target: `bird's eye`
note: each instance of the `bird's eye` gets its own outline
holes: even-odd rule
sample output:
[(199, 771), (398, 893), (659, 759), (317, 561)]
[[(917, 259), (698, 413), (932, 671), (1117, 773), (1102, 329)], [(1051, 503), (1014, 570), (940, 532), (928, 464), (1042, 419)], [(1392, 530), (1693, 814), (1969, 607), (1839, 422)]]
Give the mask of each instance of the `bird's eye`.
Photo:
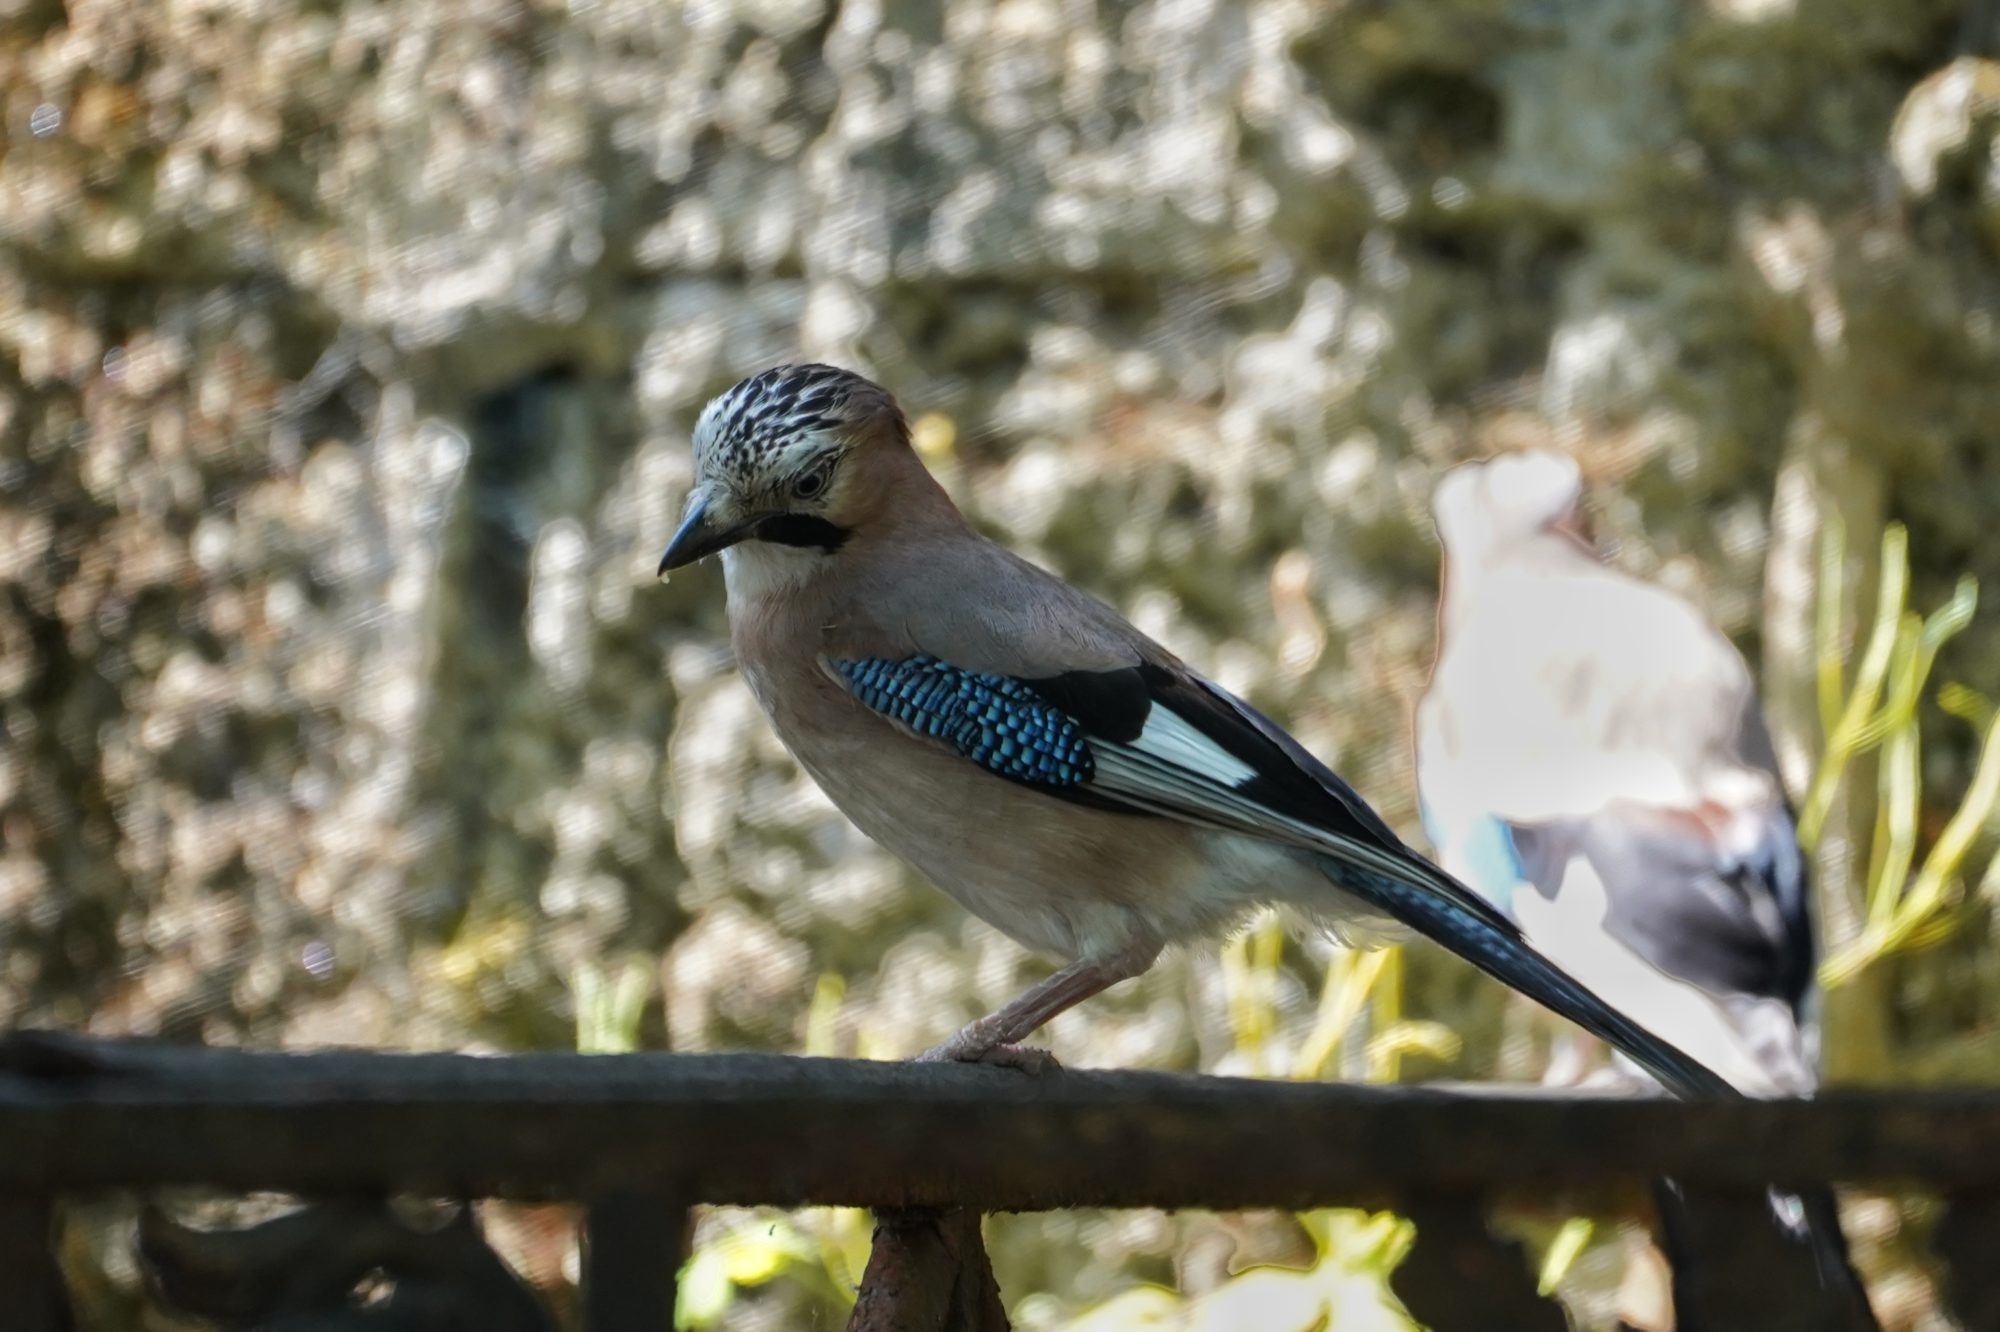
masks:
[(793, 485), (794, 494), (799, 498), (808, 500), (816, 498), (824, 492), (830, 479), (832, 464), (828, 462), (819, 464), (799, 476)]

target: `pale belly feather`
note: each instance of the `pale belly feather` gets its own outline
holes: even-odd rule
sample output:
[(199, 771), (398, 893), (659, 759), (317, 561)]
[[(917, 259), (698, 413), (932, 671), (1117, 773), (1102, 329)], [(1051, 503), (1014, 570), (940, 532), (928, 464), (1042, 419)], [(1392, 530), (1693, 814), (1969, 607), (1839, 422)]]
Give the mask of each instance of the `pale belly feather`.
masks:
[(1310, 863), (1283, 848), (1231, 834), (1213, 833), (1165, 819), (1097, 810), (994, 776), (932, 742), (914, 737), (867, 710), (824, 676), (775, 692), (762, 671), (745, 673), (783, 743), (837, 806), (863, 833), (916, 868), (961, 905), (1025, 946), (1069, 958), (1106, 956), (1136, 944), (1155, 948), (1225, 932), (1260, 902), (1291, 902), (1319, 913), (1342, 896)]

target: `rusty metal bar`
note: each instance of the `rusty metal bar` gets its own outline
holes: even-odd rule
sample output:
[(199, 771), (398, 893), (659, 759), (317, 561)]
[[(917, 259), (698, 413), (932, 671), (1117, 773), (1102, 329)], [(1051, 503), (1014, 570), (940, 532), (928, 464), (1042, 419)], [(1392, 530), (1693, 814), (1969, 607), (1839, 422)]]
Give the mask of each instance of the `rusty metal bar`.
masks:
[(984, 1245), (979, 1214), (962, 1209), (885, 1211), (877, 1216), (871, 1254), (846, 1332), (1009, 1332), (1010, 1326)]

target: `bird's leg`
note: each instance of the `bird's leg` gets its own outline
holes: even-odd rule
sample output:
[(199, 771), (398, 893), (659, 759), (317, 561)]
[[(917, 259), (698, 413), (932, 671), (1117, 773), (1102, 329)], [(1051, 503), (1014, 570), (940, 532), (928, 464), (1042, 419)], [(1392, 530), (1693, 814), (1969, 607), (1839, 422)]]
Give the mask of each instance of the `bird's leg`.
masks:
[(999, 1009), (966, 1025), (950, 1039), (918, 1056), (918, 1062), (995, 1062), (1023, 1065), (1054, 1061), (1043, 1052), (1041, 1061), (1013, 1048), (1017, 1043), (1062, 1012), (1116, 984), (1145, 972), (1159, 953), (1158, 946), (1135, 945), (1102, 958), (1079, 960), (1051, 975)]

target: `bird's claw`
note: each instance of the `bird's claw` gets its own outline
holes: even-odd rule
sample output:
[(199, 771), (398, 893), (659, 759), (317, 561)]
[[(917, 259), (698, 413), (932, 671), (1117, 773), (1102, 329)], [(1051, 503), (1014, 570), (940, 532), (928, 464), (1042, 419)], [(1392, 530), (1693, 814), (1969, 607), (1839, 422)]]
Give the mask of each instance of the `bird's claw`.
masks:
[(1009, 1068), (1037, 1076), (1060, 1072), (1062, 1067), (1055, 1055), (1045, 1048), (1021, 1045), (1000, 1045), (992, 1048), (980, 1057), (980, 1062), (999, 1067)]
[(1061, 1065), (1053, 1053), (1043, 1048), (1020, 1045), (991, 1045), (982, 1049), (955, 1037), (918, 1055), (914, 1063), (944, 1063), (951, 1062), (974, 1063), (1013, 1069), (1033, 1075), (1040, 1075), (1061, 1071)]

